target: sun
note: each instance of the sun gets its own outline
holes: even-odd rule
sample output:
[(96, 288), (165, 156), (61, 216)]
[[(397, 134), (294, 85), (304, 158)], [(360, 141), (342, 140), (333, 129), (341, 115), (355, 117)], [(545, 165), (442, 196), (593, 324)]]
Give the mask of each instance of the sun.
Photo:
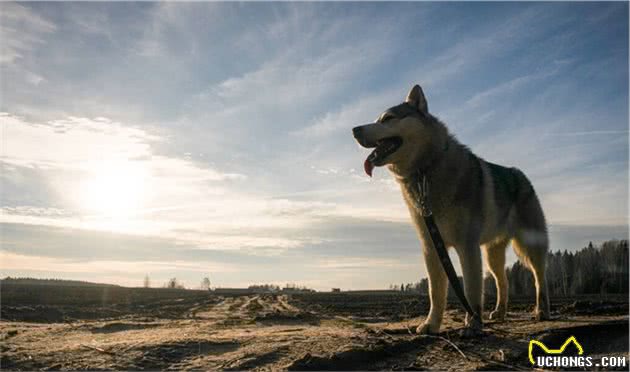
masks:
[(148, 170), (138, 162), (120, 160), (99, 163), (92, 166), (91, 176), (82, 184), (82, 206), (90, 213), (96, 214), (106, 218), (128, 218), (140, 212), (146, 200), (148, 193)]

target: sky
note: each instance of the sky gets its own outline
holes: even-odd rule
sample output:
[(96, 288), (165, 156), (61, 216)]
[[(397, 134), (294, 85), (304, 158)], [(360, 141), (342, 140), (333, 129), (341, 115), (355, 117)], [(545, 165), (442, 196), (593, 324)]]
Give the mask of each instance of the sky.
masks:
[[(420, 246), (396, 183), (385, 169), (377, 169), (372, 180), (361, 171), (366, 152), (351, 137), (351, 127), (373, 121), (384, 109), (400, 103), (415, 83), (422, 85), (432, 114), (444, 121), (452, 134), (485, 160), (520, 168), (528, 175), (540, 196), (549, 226), (552, 250), (577, 250), (589, 243), (628, 237), (628, 3), (9, 3), (0, 3), (0, 122), (1, 126), (0, 179), (0, 273), (5, 276), (53, 277), (140, 286), (147, 273), (156, 287), (175, 276), (188, 287), (196, 287), (206, 275), (215, 287), (236, 287), (259, 283), (293, 283), (321, 290), (387, 288), (390, 283), (415, 282), (426, 275)], [(509, 249), (508, 264), (516, 260)]]

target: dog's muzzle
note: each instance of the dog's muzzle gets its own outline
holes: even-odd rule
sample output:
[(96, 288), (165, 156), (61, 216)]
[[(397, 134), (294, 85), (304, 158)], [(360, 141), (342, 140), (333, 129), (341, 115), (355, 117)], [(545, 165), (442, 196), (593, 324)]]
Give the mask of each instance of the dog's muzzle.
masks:
[(360, 145), (366, 148), (371, 148), (376, 147), (377, 144), (376, 141), (370, 141), (366, 138), (365, 131), (366, 127), (374, 124), (368, 124), (366, 125), (358, 126), (353, 128), (352, 130), (354, 138), (355, 138)]
[(375, 135), (375, 130), (382, 128), (379, 124), (369, 124), (353, 128), (353, 135), (354, 137), (360, 145), (366, 148), (374, 148), (365, 161), (364, 166), (365, 173), (372, 177), (372, 172), (375, 166), (380, 166), (384, 165), (388, 157), (399, 149), (403, 142), (401, 137), (395, 136), (383, 137), (382, 129), (379, 137)]

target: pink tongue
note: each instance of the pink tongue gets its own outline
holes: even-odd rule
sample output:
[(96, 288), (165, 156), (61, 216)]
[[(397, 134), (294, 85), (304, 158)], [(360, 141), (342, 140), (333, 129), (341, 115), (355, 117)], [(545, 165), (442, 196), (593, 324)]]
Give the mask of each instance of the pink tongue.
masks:
[(372, 172), (374, 168), (374, 166), (372, 162), (368, 159), (366, 159), (364, 163), (364, 168), (365, 172), (368, 176), (372, 177)]

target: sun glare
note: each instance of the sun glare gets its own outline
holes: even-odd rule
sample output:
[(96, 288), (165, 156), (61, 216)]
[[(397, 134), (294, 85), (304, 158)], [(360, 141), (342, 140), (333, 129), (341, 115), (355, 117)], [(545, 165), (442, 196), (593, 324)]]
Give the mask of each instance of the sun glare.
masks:
[(92, 176), (83, 184), (83, 207), (90, 212), (109, 218), (122, 218), (129, 217), (139, 212), (146, 200), (147, 194), (147, 183), (148, 173), (146, 168), (132, 161), (116, 161), (98, 164), (94, 166)]

